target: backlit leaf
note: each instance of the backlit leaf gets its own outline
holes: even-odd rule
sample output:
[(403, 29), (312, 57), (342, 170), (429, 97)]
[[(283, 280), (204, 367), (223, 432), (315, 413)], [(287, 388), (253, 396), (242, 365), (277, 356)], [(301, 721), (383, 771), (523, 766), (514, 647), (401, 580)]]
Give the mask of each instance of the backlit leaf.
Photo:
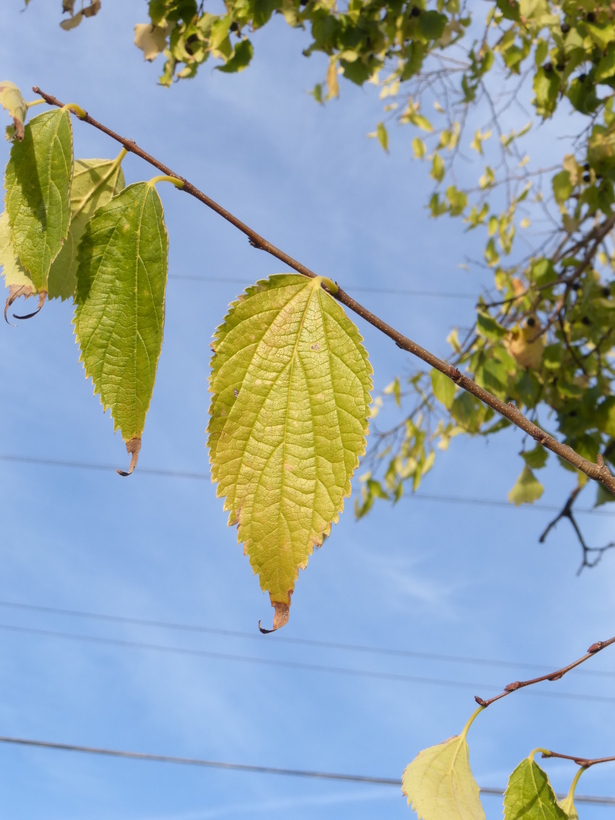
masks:
[(432, 369), (430, 374), (434, 395), (447, 409), (451, 408), (455, 395), (455, 383), (448, 377), (438, 370)]
[[(20, 297), (28, 298), (36, 294), (36, 290), (31, 279), (21, 265), (10, 240), (10, 231), (7, 212), (0, 214), (0, 265), (4, 274), (5, 285), (9, 290), (9, 294), (5, 304), (4, 315), (6, 320), (8, 308)], [(44, 294), (39, 300), (39, 308), (43, 306)]]
[(530, 467), (526, 463), (522, 472), (514, 486), (508, 494), (508, 501), (518, 506), (525, 503), (532, 503), (537, 500), (542, 496), (544, 489), (543, 485), (536, 479)]
[(558, 804), (555, 795), (545, 772), (530, 758), (525, 758), (515, 769), (510, 776), (504, 799), (504, 820), (567, 820), (568, 816)]
[(230, 524), (238, 524), (238, 537), (276, 611), (274, 629), (288, 619), (290, 600), (300, 568), (305, 568), (314, 547), (321, 545), (343, 508), (343, 500), (350, 492), (352, 475), (365, 448), (371, 388), (371, 369), (359, 332), (336, 301), (320, 287), (320, 280), (284, 273), (257, 283), (235, 302), (214, 337), (210, 387), (212, 394), (208, 441), (213, 478), (218, 484), (218, 496), (226, 497), (225, 507), (230, 513)]
[(46, 291), (51, 264), (59, 252), (68, 232), (70, 217), (70, 192), (73, 167), (71, 115), (66, 108), (45, 113), (35, 118), (25, 128), (23, 141), (13, 143), (5, 176), (6, 204), (14, 247), (23, 267), (27, 270), (38, 291)]
[(479, 788), (473, 776), (470, 766), (468, 745), (464, 734), (451, 738), (440, 744), (421, 751), (405, 770), (402, 777), (402, 790), (420, 820), (485, 820), (485, 816), (479, 797)]
[(134, 43), (139, 49), (143, 51), (144, 59), (151, 62), (166, 48), (167, 30), (166, 26), (162, 27), (157, 25), (147, 24), (135, 24), (135, 30)]
[(4, 109), (8, 111), (13, 120), (15, 131), (15, 137), (19, 142), (24, 138), (24, 125), (27, 114), (27, 105), (18, 87), (9, 81), (0, 81), (0, 103)]
[(71, 221), (68, 235), (60, 252), (53, 263), (49, 273), (48, 287), (49, 297), (65, 299), (73, 296), (77, 279), (77, 252), (80, 241), (89, 220), (97, 208), (105, 204), (125, 187), (124, 176), (119, 162), (115, 160), (88, 159), (75, 161), (71, 195)]
[(130, 472), (134, 468), (153, 388), (162, 343), (164, 316), (164, 299), (168, 260), (168, 243), (161, 202), (153, 184), (144, 182), (131, 185), (97, 210), (87, 225), (79, 247), (75, 318), (74, 323), (86, 376), (91, 377), (104, 409), (110, 408), (115, 428), (120, 430), (132, 459)]

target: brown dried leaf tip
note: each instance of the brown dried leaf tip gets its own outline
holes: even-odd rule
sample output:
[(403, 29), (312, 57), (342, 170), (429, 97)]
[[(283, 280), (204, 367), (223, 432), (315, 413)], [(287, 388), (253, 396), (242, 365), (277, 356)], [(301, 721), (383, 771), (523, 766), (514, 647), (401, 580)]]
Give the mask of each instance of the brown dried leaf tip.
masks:
[(285, 603), (276, 602), (272, 602), (275, 612), (272, 629), (266, 629), (261, 626), (261, 622), (260, 620), (258, 626), (261, 634), (270, 634), (285, 626), (289, 619), (289, 615), (290, 605)]
[(127, 453), (131, 455), (131, 459), (128, 471), (123, 471), (117, 468), (116, 472), (121, 476), (125, 477), (131, 475), (136, 468), (141, 448), (141, 437), (132, 437), (126, 444)]
[[(10, 325), (7, 315), (8, 310), (17, 299), (22, 296), (26, 299), (37, 294), (37, 292), (33, 286), (27, 285), (11, 285), (9, 288), (9, 295), (5, 303), (4, 316), (6, 322)], [(29, 319), (38, 314), (46, 301), (47, 295), (47, 291), (41, 291), (38, 293), (39, 299), (37, 309), (32, 313), (22, 316), (13, 315), (14, 318), (21, 320)]]

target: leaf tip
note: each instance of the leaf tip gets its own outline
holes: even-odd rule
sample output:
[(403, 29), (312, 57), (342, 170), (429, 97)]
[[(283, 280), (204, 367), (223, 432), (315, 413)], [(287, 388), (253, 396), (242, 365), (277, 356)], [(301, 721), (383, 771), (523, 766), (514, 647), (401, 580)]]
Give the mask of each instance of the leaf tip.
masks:
[(126, 477), (132, 474), (137, 466), (141, 445), (141, 437), (134, 437), (126, 442), (126, 447), (127, 453), (131, 455), (130, 465), (128, 471), (123, 471), (117, 468), (116, 472), (121, 476)]
[[(259, 620), (258, 629), (263, 634), (270, 634), (276, 631), (286, 625), (289, 619), (290, 603), (272, 602), (275, 612), (273, 621), (273, 625), (271, 629), (266, 629), (261, 626), (261, 621)], [(289, 592), (289, 601), (291, 593), (293, 592)]]

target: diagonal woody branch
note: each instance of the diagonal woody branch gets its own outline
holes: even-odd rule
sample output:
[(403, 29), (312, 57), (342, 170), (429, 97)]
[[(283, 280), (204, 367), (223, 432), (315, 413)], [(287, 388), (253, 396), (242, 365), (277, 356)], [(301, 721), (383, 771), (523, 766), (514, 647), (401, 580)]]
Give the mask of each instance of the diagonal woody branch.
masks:
[(615, 644), (615, 636), (607, 640), (603, 641), (597, 641), (589, 647), (585, 655), (569, 664), (557, 670), (535, 678), (523, 681), (516, 681), (508, 684), (500, 694), (491, 698), (486, 700), (478, 696), (474, 698), (477, 703), (484, 708), (522, 688), (546, 681), (555, 681), (559, 680), (566, 674), (603, 650), (609, 646)]
[[(615, 494), (615, 479), (599, 454), (596, 464), (583, 457), (570, 447), (560, 442), (533, 423), (512, 403), (507, 403), (494, 396), (456, 368), (439, 358), (387, 324), (337, 286), (325, 287), (337, 300), (394, 341), (399, 348), (410, 353), (450, 378), (457, 385), (474, 396), (529, 435), (541, 445), (567, 461), (590, 478), (600, 482)], [(83, 110), (74, 105), (71, 112), (81, 120), (101, 131), (122, 145), (126, 151), (135, 154), (166, 175), (178, 179), (183, 183), (181, 190), (191, 195), (217, 213), (247, 236), (251, 245), (268, 253), (306, 277), (314, 278), (317, 274), (272, 244), (189, 182), (138, 146), (134, 141), (121, 136), (93, 118)], [(33, 91), (41, 96), (48, 104), (60, 107), (64, 105), (53, 96), (34, 86)]]

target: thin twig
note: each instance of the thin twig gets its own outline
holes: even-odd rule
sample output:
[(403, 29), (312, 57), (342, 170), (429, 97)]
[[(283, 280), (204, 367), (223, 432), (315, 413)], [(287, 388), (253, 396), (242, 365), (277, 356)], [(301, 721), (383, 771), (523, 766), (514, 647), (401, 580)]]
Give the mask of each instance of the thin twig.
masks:
[[(585, 567), (592, 568), (596, 566), (601, 560), (603, 553), (615, 547), (615, 542), (610, 542), (604, 546), (600, 547), (588, 547), (582, 533), (572, 511), (572, 507), (582, 487), (577, 485), (573, 490), (559, 514), (549, 523), (539, 539), (539, 543), (544, 543), (551, 529), (564, 517), (569, 520), (576, 534), (583, 551), (582, 561), (577, 573), (578, 576)], [(593, 560), (589, 557), (592, 553), (597, 554)]]
[(481, 706), (486, 707), (522, 688), (536, 684), (545, 681), (555, 681), (560, 679), (570, 671), (583, 663), (607, 647), (615, 643), (615, 636), (605, 641), (599, 641), (591, 645), (584, 656), (569, 664), (555, 671), (529, 680), (512, 682), (505, 686), (504, 691), (495, 697), (485, 700), (475, 695), (475, 701)]
[(541, 756), (544, 758), (555, 758), (568, 760), (572, 761), (582, 768), (586, 769), (597, 764), (609, 762), (615, 762), (615, 756), (592, 759), (583, 758), (559, 753), (550, 750), (547, 752), (543, 752)]
[[(553, 452), (593, 479), (600, 482), (615, 494), (615, 478), (599, 455), (597, 465), (583, 457), (567, 445), (561, 443), (527, 419), (513, 404), (509, 404), (494, 396), (456, 368), (442, 360), (390, 326), (339, 288), (336, 292), (329, 291), (337, 300), (394, 341), (399, 348), (412, 354), (447, 376), (462, 389), (470, 393), (528, 434), (544, 447)], [(86, 111), (72, 112), (79, 119), (96, 128), (118, 142), (128, 151), (143, 159), (164, 174), (180, 180), (183, 184), (181, 189), (209, 207), (237, 228), (248, 237), (251, 245), (268, 253), (306, 277), (315, 278), (314, 272), (272, 244), (189, 182), (139, 147), (133, 140), (126, 139), (94, 119)], [(40, 88), (34, 86), (33, 91), (52, 105), (64, 107), (56, 98), (43, 92)]]

